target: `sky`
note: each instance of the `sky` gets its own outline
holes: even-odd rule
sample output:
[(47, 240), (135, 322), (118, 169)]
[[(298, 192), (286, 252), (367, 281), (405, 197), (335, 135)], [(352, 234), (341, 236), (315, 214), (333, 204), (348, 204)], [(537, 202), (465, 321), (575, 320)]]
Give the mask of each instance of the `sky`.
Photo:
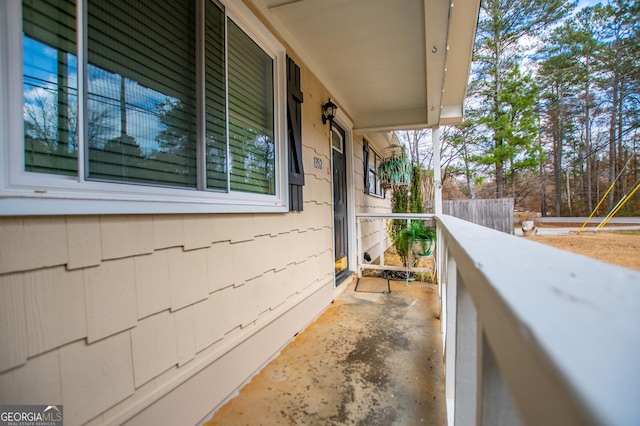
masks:
[(579, 0), (577, 9), (581, 9), (588, 6), (593, 6), (600, 3), (606, 3), (600, 0)]

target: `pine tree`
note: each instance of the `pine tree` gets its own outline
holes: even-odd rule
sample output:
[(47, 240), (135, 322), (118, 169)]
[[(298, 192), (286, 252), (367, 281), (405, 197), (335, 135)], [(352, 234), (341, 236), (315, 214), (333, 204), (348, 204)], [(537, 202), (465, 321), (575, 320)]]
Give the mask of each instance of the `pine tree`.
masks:
[(558, 27), (546, 38), (545, 43), (539, 52), (543, 59), (538, 72), (538, 84), (542, 89), (539, 108), (543, 118), (543, 133), (551, 142), (553, 162), (553, 168), (555, 196), (554, 210), (556, 215), (561, 215), (564, 157), (570, 153), (575, 130), (574, 124), (577, 120), (573, 106), (579, 88), (578, 84), (581, 65), (577, 57), (575, 49), (575, 41), (572, 35), (575, 31), (571, 23)]
[(504, 147), (505, 143), (504, 134), (500, 129), (501, 122), (504, 118), (504, 81), (520, 58), (522, 49), (519, 43), (523, 37), (537, 35), (542, 29), (559, 21), (574, 7), (574, 3), (566, 3), (562, 0), (485, 0), (481, 5), (474, 59), (475, 63), (474, 72), (477, 97), (484, 115), (483, 121), (491, 133), (491, 147), (485, 159), (492, 160), (495, 167), (496, 197), (504, 197), (504, 163), (510, 158), (509, 149)]
[(510, 195), (516, 197), (515, 188), (516, 174), (531, 169), (537, 169), (542, 159), (540, 153), (537, 135), (538, 129), (536, 107), (537, 87), (530, 76), (522, 76), (518, 65), (514, 63), (501, 79), (502, 92), (499, 101), (495, 103), (494, 110), (480, 118), (479, 123), (485, 125), (493, 139), (482, 154), (476, 157), (476, 161), (481, 164), (496, 166), (496, 196), (501, 197), (505, 195), (504, 187), (505, 177), (508, 177), (511, 188)]
[[(638, 15), (640, 11), (640, 0), (618, 0), (605, 7), (605, 13), (607, 17), (604, 39), (605, 47), (602, 51), (602, 72), (607, 76), (602, 81), (601, 89), (608, 92), (608, 97), (611, 101), (609, 107), (609, 182), (613, 183), (617, 175), (623, 171), (622, 167), (626, 162), (625, 158), (629, 152), (627, 139), (631, 129), (637, 126), (640, 107), (639, 93), (640, 81), (638, 69), (640, 65), (640, 41)], [(626, 189), (625, 185), (626, 181), (624, 175), (618, 182), (615, 193), (611, 192), (608, 199), (608, 208), (612, 209), (614, 198), (620, 198)]]

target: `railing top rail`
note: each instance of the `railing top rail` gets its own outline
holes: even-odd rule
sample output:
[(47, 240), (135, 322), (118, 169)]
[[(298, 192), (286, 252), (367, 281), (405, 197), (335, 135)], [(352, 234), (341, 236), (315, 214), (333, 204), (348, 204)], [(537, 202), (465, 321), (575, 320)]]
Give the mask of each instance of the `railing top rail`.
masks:
[(409, 219), (431, 219), (435, 217), (435, 214), (419, 213), (356, 213), (356, 218), (386, 218)]
[(458, 271), (476, 306), (478, 319), (504, 376), (525, 419), (530, 420), (537, 417), (542, 408), (552, 424), (576, 424), (576, 419), (587, 424), (636, 424), (640, 419), (640, 368), (638, 362), (640, 351), (640, 272), (608, 264), (486, 228), (446, 215), (438, 215), (437, 220), (448, 251), (455, 259)]

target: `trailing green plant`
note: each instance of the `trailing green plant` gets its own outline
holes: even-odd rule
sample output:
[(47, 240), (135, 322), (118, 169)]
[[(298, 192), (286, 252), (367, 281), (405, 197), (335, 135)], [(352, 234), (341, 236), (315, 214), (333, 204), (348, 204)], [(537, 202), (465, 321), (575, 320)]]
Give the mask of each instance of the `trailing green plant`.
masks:
[(413, 166), (412, 169), (411, 174), (410, 197), (409, 201), (410, 209), (411, 213), (424, 213), (423, 200), (421, 186), (421, 178), (422, 172), (421, 168), (417, 166)]
[(408, 185), (411, 179), (411, 173), (412, 167), (406, 155), (404, 148), (398, 145), (391, 146), (391, 153), (382, 160), (377, 169), (378, 176), (383, 185), (388, 187), (395, 188)]
[(398, 253), (402, 260), (404, 265), (408, 267), (409, 258), (409, 254), (412, 253), (412, 258), (430, 255), (433, 245), (436, 239), (436, 233), (435, 228), (425, 225), (423, 220), (415, 220), (409, 225), (401, 229), (392, 239)]
[[(409, 192), (407, 187), (396, 187), (393, 191), (391, 200), (392, 210), (393, 213), (408, 213)], [(388, 228), (387, 230), (390, 237), (393, 240), (400, 230), (406, 226), (406, 221), (401, 219), (394, 219), (388, 224)]]

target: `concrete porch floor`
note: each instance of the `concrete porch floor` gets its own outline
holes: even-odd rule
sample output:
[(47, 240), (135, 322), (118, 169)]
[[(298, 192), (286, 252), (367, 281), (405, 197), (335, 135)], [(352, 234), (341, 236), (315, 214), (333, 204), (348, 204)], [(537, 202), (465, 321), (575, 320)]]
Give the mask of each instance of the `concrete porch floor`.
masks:
[[(445, 425), (446, 421), (442, 352), (437, 287), (431, 283), (391, 281), (391, 294), (382, 294), (380, 290), (386, 290), (386, 280), (379, 278), (362, 278), (356, 293), (354, 280), (329, 308), (283, 349), (269, 364), (213, 415), (206, 425), (371, 425)], [(376, 293), (360, 292), (367, 286)]]

